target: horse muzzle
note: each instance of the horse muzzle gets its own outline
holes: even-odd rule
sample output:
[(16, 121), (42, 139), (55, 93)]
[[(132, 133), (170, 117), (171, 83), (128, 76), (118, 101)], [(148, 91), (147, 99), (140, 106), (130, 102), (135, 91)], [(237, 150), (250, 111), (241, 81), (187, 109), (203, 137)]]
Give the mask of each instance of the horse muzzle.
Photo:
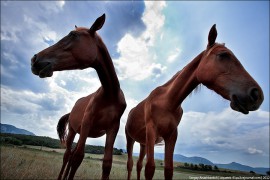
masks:
[(250, 110), (251, 111), (254, 111), (258, 109), (262, 103), (264, 99), (264, 96), (262, 91), (261, 88), (253, 87), (252, 88), (251, 87), (246, 95), (233, 94), (231, 97), (231, 101), (230, 105), (233, 110), (241, 112), (244, 114), (248, 114)]
[(36, 56), (35, 54), (31, 60), (31, 69), (32, 73), (40, 77), (41, 78), (51, 77), (53, 74), (53, 72), (52, 63), (47, 61), (46, 63), (46, 61), (42, 61), (38, 59), (37, 55)]

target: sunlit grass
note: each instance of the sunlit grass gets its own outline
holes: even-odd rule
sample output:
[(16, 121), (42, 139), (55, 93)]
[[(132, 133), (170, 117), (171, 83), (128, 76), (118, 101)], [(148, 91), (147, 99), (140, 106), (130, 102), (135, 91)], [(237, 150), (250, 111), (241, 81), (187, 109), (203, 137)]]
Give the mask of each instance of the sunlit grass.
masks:
[[(34, 147), (26, 146), (22, 147), (8, 146), (1, 146), (1, 179), (57, 179), (58, 174), (62, 164), (63, 150), (54, 150), (49, 148), (39, 147)], [(102, 172), (102, 161), (103, 155), (90, 154), (86, 154), (84, 159), (75, 176), (75, 179), (100, 179)], [(126, 165), (127, 155), (114, 155), (113, 164), (112, 169), (110, 175), (110, 179), (126, 179), (127, 177)], [(156, 169), (154, 179), (163, 179), (163, 170), (159, 170), (159, 168)], [(134, 165), (132, 173), (132, 178), (136, 180), (136, 165), (137, 157), (134, 157)], [(142, 170), (141, 178), (144, 179), (144, 167)], [(179, 173), (175, 173), (175, 178), (180, 179)], [(157, 160), (157, 165), (159, 162)]]
[[(62, 163), (64, 149), (54, 149), (42, 147), (26, 146), (21, 147), (11, 146), (1, 146), (1, 179), (57, 179)], [(85, 154), (85, 157), (75, 176), (75, 179), (100, 179), (102, 172), (102, 161), (103, 155), (91, 154)], [(126, 163), (127, 159), (127, 155), (125, 154), (123, 155), (114, 155), (112, 169), (110, 175), (110, 179), (127, 179)], [(183, 170), (179, 170), (175, 169), (173, 179), (190, 179), (191, 177), (206, 176), (219, 176), (219, 174), (213, 174), (209, 173), (204, 175), (203, 172), (196, 172)], [(156, 171), (155, 169), (154, 179), (164, 179), (163, 170), (163, 160), (155, 160), (156, 164)], [(132, 179), (136, 179), (136, 165), (137, 157), (133, 157), (134, 163), (132, 174)], [(144, 167), (141, 173), (141, 179), (144, 179)], [(175, 163), (174, 166), (177, 166), (181, 163)], [(220, 176), (224, 176), (221, 173)]]

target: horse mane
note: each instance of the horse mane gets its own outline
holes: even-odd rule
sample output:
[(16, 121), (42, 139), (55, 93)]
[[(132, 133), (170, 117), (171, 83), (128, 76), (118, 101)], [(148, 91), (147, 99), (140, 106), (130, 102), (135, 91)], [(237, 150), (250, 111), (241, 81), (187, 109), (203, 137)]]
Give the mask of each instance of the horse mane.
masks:
[(97, 32), (96, 35), (98, 42), (98, 47), (101, 53), (101, 55), (104, 61), (105, 60), (106, 60), (106, 64), (108, 73), (110, 73), (111, 74), (110, 79), (111, 77), (111, 82), (112, 80), (115, 84), (112, 86), (116, 88), (116, 89), (120, 88), (120, 84), (116, 73), (115, 68), (113, 64), (113, 62), (107, 47), (100, 36), (99, 35)]
[(202, 88), (202, 84), (201, 83), (197, 86), (196, 87), (188, 96), (191, 97), (193, 93), (194, 94), (199, 93)]
[(171, 82), (175, 79), (176, 79), (176, 78), (182, 71), (185, 67), (183, 69), (178, 71), (171, 79), (164, 84), (165, 85), (169, 84)]
[[(206, 54), (207, 57), (211, 52), (212, 50), (218, 46), (225, 46), (225, 43), (216, 43), (212, 46), (211, 46), (207, 52), (207, 56)], [(192, 94), (196, 94), (196, 93), (200, 92), (200, 91), (202, 88), (202, 84), (201, 83), (197, 86), (196, 87), (188, 96), (192, 96)], [(183, 67), (182, 71), (184, 69)]]

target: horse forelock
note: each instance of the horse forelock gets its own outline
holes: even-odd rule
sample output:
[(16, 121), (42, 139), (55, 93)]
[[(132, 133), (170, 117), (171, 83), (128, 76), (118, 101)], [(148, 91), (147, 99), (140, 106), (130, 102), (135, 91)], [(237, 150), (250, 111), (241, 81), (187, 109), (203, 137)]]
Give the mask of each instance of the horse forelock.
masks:
[(78, 31), (85, 30), (83, 31), (88, 30), (88, 28), (82, 27), (77, 27), (75, 24), (75, 30)]
[(205, 50), (207, 51), (207, 55), (206, 53), (205, 57), (209, 56), (209, 55), (215, 48), (220, 47), (225, 47), (225, 43), (216, 43), (212, 46), (211, 46), (209, 50)]

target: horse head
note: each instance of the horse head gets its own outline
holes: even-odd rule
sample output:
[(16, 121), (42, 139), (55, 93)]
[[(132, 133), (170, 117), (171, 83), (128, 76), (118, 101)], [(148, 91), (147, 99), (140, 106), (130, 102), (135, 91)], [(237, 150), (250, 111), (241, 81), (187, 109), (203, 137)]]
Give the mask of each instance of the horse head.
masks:
[(258, 84), (244, 68), (239, 61), (232, 51), (225, 46), (225, 44), (220, 44), (215, 42), (217, 35), (217, 31), (215, 25), (213, 25), (209, 33), (208, 38), (208, 43), (207, 48), (204, 52), (201, 59), (200, 63), (196, 71), (196, 76), (199, 82), (209, 88), (213, 90), (224, 98), (230, 101), (230, 105), (232, 109), (244, 113), (242, 114), (247, 114), (251, 111), (257, 110), (263, 102), (264, 96), (261, 88)]
[(70, 70), (77, 69), (83, 69), (94, 66), (99, 56), (99, 46), (101, 39), (96, 32), (101, 29), (105, 21), (105, 13), (101, 17), (97, 18), (93, 24), (90, 29), (88, 28), (79, 27), (75, 26), (75, 30), (71, 31), (70, 33), (55, 44), (49, 47), (34, 55), (31, 61), (31, 69), (33, 74), (37, 75), (41, 78), (50, 77), (52, 76), (54, 71)]

